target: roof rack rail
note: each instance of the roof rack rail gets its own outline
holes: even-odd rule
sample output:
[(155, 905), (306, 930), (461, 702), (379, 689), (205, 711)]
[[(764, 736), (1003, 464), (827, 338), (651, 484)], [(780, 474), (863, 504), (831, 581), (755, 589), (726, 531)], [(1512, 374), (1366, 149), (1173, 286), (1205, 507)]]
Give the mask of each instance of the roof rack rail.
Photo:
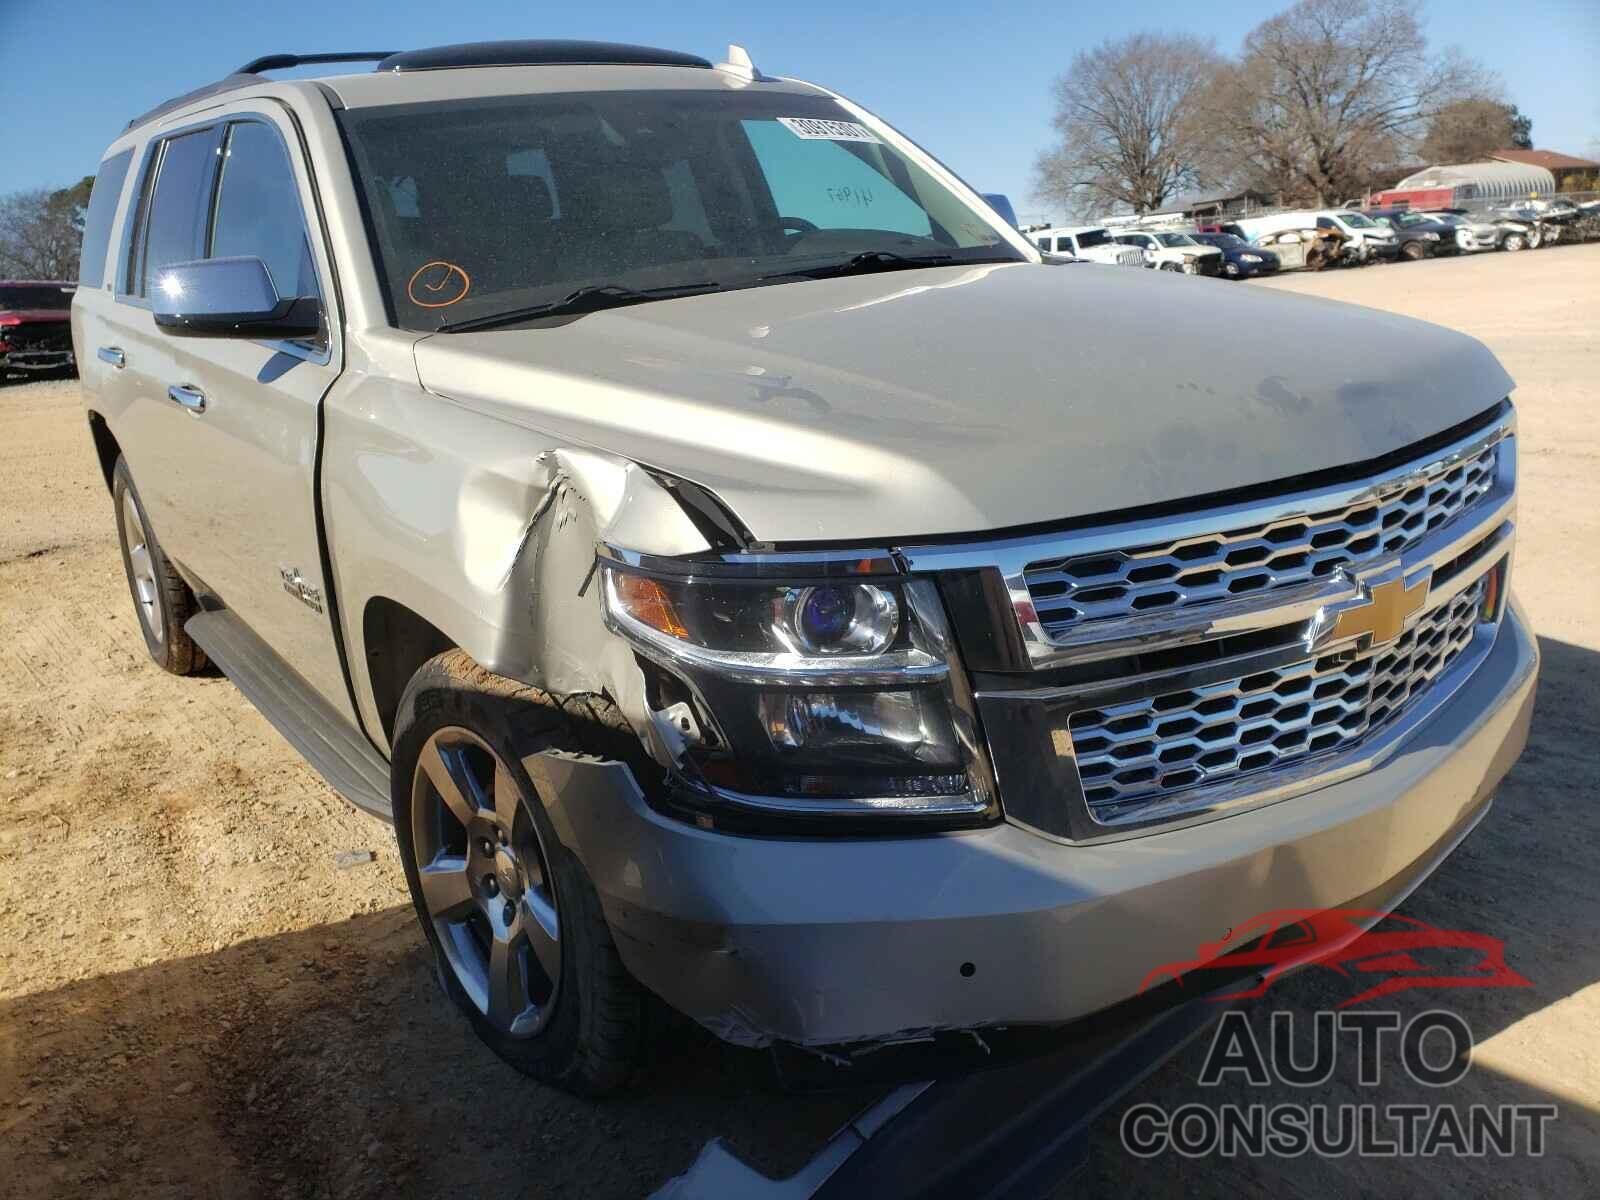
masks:
[(202, 99), (267, 82), (258, 72), (311, 64), (372, 61), (379, 62), (396, 56), (392, 51), (362, 51), (306, 54), (302, 55), (283, 53), (263, 56), (253, 60), (225, 78), (170, 99), (129, 121), (125, 129), (133, 128)]
[(375, 70), (399, 72), (485, 66), (540, 65), (659, 65), (710, 69), (712, 65), (707, 59), (686, 53), (628, 44), (591, 41), (550, 39), (493, 41), (455, 44), (402, 52), (360, 51), (303, 54), (281, 53), (255, 58), (224, 79), (173, 98), (128, 122), (128, 130), (202, 99), (266, 82), (259, 72), (286, 69), (305, 65), (375, 61)]
[(369, 61), (378, 62), (394, 56), (398, 52), (392, 51), (361, 51), (300, 54), (283, 53), (262, 56), (247, 63), (236, 71), (234, 75), (253, 74), (270, 70), (280, 70), (305, 65)]
[(660, 65), (710, 69), (711, 63), (702, 57), (680, 52), (636, 45), (595, 41), (551, 39), (527, 39), (453, 44), (394, 54), (378, 64), (377, 70), (398, 72), (488, 66), (564, 65)]

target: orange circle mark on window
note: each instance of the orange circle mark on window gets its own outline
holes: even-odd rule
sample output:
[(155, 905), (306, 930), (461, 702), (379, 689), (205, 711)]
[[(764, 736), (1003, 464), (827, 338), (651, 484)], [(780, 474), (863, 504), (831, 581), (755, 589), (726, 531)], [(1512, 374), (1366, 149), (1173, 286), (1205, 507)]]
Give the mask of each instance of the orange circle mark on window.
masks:
[(442, 308), (455, 304), (466, 297), (471, 287), (471, 279), (461, 266), (442, 260), (435, 260), (424, 264), (411, 276), (407, 288), (408, 296), (412, 303), (423, 308)]

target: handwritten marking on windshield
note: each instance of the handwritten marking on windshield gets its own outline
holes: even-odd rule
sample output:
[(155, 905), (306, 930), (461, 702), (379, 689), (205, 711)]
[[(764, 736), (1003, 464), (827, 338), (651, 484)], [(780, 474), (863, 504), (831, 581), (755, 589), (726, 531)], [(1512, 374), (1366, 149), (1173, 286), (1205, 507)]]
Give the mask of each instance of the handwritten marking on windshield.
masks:
[(435, 260), (424, 264), (416, 270), (408, 282), (407, 293), (412, 303), (423, 308), (442, 308), (451, 306), (466, 297), (471, 287), (471, 279), (461, 266), (442, 260)]

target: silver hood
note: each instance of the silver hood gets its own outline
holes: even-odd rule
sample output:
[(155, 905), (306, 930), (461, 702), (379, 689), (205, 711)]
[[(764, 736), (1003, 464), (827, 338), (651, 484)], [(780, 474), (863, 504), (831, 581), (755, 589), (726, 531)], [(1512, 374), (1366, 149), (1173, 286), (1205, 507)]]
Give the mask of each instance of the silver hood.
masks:
[(1373, 459), (1458, 424), (1507, 396), (1513, 383), (1485, 346), (1444, 328), (1359, 307), (1207, 279), (1079, 265), (1006, 264), (884, 273), (732, 291), (548, 320), (520, 329), (425, 337), (415, 347), (420, 380), (431, 391), (571, 442), (589, 445), (700, 483), (718, 493), (762, 542), (883, 541), (996, 530), (1182, 499)]

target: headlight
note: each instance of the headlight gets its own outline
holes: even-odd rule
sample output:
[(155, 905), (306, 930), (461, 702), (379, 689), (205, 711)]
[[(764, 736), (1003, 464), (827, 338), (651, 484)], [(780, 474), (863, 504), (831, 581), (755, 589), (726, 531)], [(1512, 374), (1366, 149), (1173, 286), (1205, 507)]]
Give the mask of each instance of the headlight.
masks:
[(1260, 255), (1250, 254), (1242, 254), (1240, 257), (1241, 261), (1249, 263), (1259, 263), (1265, 260)]
[(852, 679), (864, 673), (875, 679), (945, 675), (945, 663), (928, 649), (914, 622), (902, 620), (904, 582), (892, 579), (870, 582), (820, 580), (778, 584), (713, 577), (665, 577), (608, 566), (604, 568), (606, 612), (619, 631), (682, 662), (754, 683), (815, 678)]
[(1424, 232), (1421, 236), (1424, 240), (1433, 241), (1439, 241), (1439, 235), (1435, 232)]
[(851, 579), (848, 574), (772, 579), (734, 575), (670, 574), (602, 560), (601, 585), (606, 622), (673, 683), (674, 694), (693, 707), (708, 736), (688, 749), (672, 782), (674, 796), (714, 822), (720, 812), (804, 820), (895, 817), (969, 825), (995, 816), (994, 790), (965, 679), (955, 655), (938, 592), (932, 581), (884, 573)]

